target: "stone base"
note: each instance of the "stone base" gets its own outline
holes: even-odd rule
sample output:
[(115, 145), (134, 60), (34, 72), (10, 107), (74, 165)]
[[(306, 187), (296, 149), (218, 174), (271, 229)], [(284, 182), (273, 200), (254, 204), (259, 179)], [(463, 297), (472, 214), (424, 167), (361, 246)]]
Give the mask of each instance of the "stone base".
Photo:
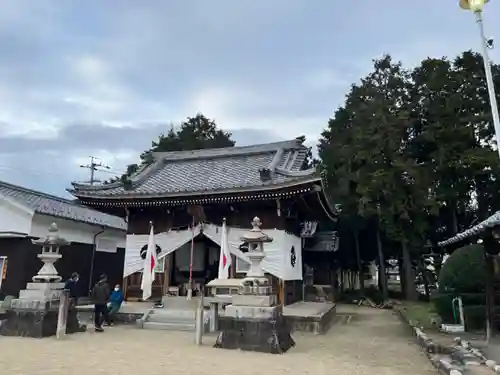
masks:
[(215, 348), (232, 349), (240, 349), (240, 350), (261, 352), (273, 354), (283, 354), (296, 344), (291, 336), (289, 327), (286, 324), (284, 319), (280, 317), (276, 320), (248, 319), (239, 319), (228, 317), (220, 317), (219, 322), (220, 333), (214, 346)]
[[(6, 312), (7, 318), (0, 327), (0, 335), (5, 336), (14, 336), (38, 338), (48, 337), (56, 335), (58, 316), (58, 311), (42, 311), (10, 310)], [(85, 327), (79, 325), (76, 311), (70, 311), (68, 314), (68, 318), (66, 328), (66, 333), (82, 332), (86, 330)]]
[(62, 292), (64, 288), (64, 283), (49, 283), (35, 282), (27, 283), (26, 289), (20, 291), (19, 298), (17, 301), (32, 300), (46, 300), (57, 301), (60, 299)]

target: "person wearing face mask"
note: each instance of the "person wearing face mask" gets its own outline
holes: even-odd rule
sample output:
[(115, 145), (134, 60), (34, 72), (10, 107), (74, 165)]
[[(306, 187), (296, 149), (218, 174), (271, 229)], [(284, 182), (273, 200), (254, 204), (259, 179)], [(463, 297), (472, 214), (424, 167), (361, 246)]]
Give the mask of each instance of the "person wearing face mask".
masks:
[(69, 298), (69, 307), (70, 309), (74, 308), (77, 304), (79, 295), (78, 294), (78, 289), (79, 273), (76, 272), (72, 273), (71, 278), (66, 281), (64, 289), (68, 292)]
[(108, 309), (109, 323), (113, 324), (112, 323), (116, 314), (119, 310), (124, 300), (124, 295), (120, 287), (121, 286), (117, 284), (112, 292), (110, 296), (109, 305)]

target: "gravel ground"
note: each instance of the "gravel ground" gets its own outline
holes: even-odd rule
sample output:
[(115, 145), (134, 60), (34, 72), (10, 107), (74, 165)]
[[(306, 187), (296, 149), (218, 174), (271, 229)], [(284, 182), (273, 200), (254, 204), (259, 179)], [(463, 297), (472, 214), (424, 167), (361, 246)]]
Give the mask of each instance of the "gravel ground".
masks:
[(437, 374), (397, 317), (390, 311), (366, 308), (340, 307), (338, 312), (356, 314), (348, 324), (332, 326), (328, 334), (321, 336), (299, 333), (293, 334), (298, 345), (282, 356), (217, 349), (211, 347), (215, 340), (213, 336), (204, 336), (204, 346), (198, 347), (193, 344), (194, 333), (184, 332), (139, 330), (131, 327), (110, 327), (103, 333), (88, 333), (71, 335), (63, 340), (0, 337), (0, 373), (22, 375), (86, 375), (90, 374), (125, 375), (139, 374), (150, 375), (162, 374), (203, 375), (259, 375), (264, 374), (313, 375), (362, 375), (366, 374), (389, 375), (397, 374), (412, 375)]

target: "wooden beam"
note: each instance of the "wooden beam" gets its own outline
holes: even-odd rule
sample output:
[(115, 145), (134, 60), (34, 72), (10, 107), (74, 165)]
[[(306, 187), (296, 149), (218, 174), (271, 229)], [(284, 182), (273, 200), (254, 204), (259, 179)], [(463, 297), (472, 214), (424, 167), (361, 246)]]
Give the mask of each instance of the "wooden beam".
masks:
[(128, 283), (128, 277), (124, 277), (123, 280), (122, 285), (122, 289), (124, 296), (125, 301), (127, 299)]

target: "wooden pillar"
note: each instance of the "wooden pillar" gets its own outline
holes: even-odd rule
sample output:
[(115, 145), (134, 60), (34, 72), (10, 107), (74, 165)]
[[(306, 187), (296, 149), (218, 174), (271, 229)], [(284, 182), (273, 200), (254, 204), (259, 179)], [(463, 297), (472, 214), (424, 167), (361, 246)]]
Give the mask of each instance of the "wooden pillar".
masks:
[(128, 282), (128, 277), (124, 277), (123, 280), (122, 287), (122, 289), (124, 296), (125, 301), (127, 298)]
[(233, 254), (231, 254), (231, 265), (229, 270), (230, 276), (230, 278), (235, 278), (236, 272), (236, 256)]
[(165, 263), (164, 268), (164, 276), (163, 291), (163, 295), (166, 295), (170, 286), (170, 281), (171, 277), (170, 277), (172, 269), (172, 254), (167, 254), (164, 260)]
[[(498, 255), (500, 251), (500, 245), (497, 240), (493, 235), (492, 231), (488, 231), (483, 239), (483, 245), (485, 252), (485, 257), (486, 283), (485, 287), (486, 301), (486, 336), (487, 342), (494, 334), (495, 303), (494, 278), (495, 268), (494, 261), (494, 257)], [(496, 231), (496, 228), (492, 229)]]
[(286, 305), (285, 304), (285, 281), (278, 279), (279, 281), (279, 287), (278, 298), (281, 305), (282, 306)]

